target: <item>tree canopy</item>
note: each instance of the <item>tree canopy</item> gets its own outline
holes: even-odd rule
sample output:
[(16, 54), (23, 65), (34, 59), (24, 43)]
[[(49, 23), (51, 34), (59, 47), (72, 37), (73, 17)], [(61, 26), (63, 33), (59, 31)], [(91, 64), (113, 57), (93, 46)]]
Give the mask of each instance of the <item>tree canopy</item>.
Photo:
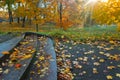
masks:
[(22, 20), (23, 25), (22, 25), (24, 28), (26, 21), (31, 23), (32, 24), (42, 24), (47, 23), (49, 22), (57, 24), (55, 25), (57, 26), (64, 29), (65, 30), (69, 27), (73, 25), (78, 25), (82, 23), (86, 24), (90, 24), (94, 22), (94, 23), (101, 24), (118, 24), (120, 21), (120, 0), (97, 0), (93, 2), (92, 1), (94, 0), (33, 0), (1, 0), (0, 3), (0, 7), (3, 8), (8, 7), (6, 8), (9, 14), (9, 20), (11, 24), (14, 19), (17, 19), (17, 21), (19, 24)]

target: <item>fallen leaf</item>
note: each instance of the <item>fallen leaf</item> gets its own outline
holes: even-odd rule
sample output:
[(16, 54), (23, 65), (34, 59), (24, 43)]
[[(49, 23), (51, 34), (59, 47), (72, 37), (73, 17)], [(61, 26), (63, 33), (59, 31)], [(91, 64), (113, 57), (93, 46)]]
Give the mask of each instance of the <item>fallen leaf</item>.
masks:
[(108, 66), (107, 69), (114, 69), (116, 67), (114, 66)]
[(83, 74), (86, 74), (88, 72), (84, 71), (83, 70)]
[(82, 67), (82, 65), (74, 65), (76, 69), (77, 68), (81, 69)]
[(15, 63), (15, 68), (19, 69), (22, 65), (18, 63), (16, 65)]
[(66, 55), (65, 54), (66, 58), (70, 58), (72, 56), (70, 55)]
[(40, 56), (39, 59), (40, 60), (45, 60), (45, 57), (44, 56)]
[(30, 74), (35, 74), (35, 72), (34, 71), (30, 71)]
[(108, 79), (112, 79), (114, 78), (110, 75), (107, 75), (106, 78)]
[(78, 65), (80, 63), (77, 61), (73, 61), (72, 60), (73, 64)]
[(11, 54), (7, 51), (3, 51), (2, 54), (6, 55), (7, 54)]
[(72, 49), (72, 47), (69, 47), (69, 49)]
[(99, 54), (104, 54), (104, 52), (99, 52)]
[(26, 55), (24, 55), (23, 59), (22, 57), (23, 61), (25, 59), (31, 58), (33, 56), (30, 54)]
[(46, 55), (45, 58), (48, 59), (52, 59), (52, 56), (50, 55)]
[(119, 77), (120, 79), (120, 73), (116, 73), (116, 77)]
[(20, 51), (16, 48), (13, 49), (18, 52)]
[(105, 60), (104, 59), (100, 59), (99, 62), (104, 62)]
[(8, 69), (7, 69), (2, 73), (7, 74), (8, 74), (10, 70)]
[(81, 57), (79, 57), (78, 60), (83, 60), (83, 58)]
[(70, 72), (70, 68), (68, 67), (67, 67), (64, 72), (66, 73)]
[(98, 73), (97, 68), (93, 68), (93, 73), (96, 74)]
[(115, 41), (111, 40), (112, 41), (108, 41), (110, 42), (108, 43), (115, 44)]
[(88, 61), (88, 57), (84, 57), (83, 60), (84, 61)]
[(35, 53), (36, 51), (34, 48), (31, 52), (31, 53)]
[(4, 72), (3, 71), (2, 67), (1, 69), (0, 67), (0, 73)]
[(40, 78), (44, 77), (46, 75), (43, 74), (39, 76), (41, 77)]
[(95, 66), (99, 66), (101, 64), (99, 62), (95, 62), (93, 63)]

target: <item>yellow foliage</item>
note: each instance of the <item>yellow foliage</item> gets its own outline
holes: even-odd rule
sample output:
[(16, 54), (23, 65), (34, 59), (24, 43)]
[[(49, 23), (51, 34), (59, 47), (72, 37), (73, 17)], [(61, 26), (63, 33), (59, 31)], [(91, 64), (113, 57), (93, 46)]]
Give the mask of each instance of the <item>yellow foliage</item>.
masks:
[[(118, 3), (119, 5), (119, 1), (113, 0), (109, 0), (109, 1), (105, 3), (103, 2), (97, 2), (94, 6), (93, 11), (93, 15), (92, 15), (94, 19), (97, 23), (104, 24), (105, 24), (108, 23), (106, 24), (118, 23), (120, 19), (119, 18), (119, 14), (120, 12), (119, 7)], [(118, 30), (120, 30), (120, 28), (118, 25)]]

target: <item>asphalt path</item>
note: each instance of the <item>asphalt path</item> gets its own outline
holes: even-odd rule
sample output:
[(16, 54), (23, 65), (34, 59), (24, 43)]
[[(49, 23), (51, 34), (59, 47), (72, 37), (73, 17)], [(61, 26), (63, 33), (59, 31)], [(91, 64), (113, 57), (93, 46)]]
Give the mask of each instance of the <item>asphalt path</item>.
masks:
[(17, 33), (7, 33), (5, 34), (0, 34), (0, 43), (4, 42), (11, 39), (15, 37), (16, 35), (15, 34)]
[(70, 55), (70, 57), (66, 57), (63, 61), (64, 62), (70, 60), (71, 62), (71, 71), (74, 77), (74, 79), (72, 80), (120, 80), (120, 42), (118, 41), (110, 43), (111, 42), (100, 41), (84, 43), (81, 43), (77, 44), (71, 41), (72, 42), (61, 42), (59, 46), (59, 49), (61, 49), (61, 52), (57, 55), (61, 55), (63, 53), (67, 54), (65, 55)]
[[(37, 35), (34, 33), (26, 33), (26, 35), (20, 37), (16, 37), (10, 40), (4, 42), (0, 44), (0, 60), (2, 64), (0, 66), (1, 70), (2, 68), (2, 73), (0, 75), (0, 80), (2, 79), (7, 80), (30, 80), (32, 77), (32, 80), (57, 80), (57, 71), (56, 60), (56, 56), (55, 54), (53, 42), (51, 38), (44, 36), (44, 39), (41, 35), (37, 34)], [(20, 56), (21, 55), (26, 55), (24, 56), (22, 57), (28, 56), (25, 54), (27, 54), (24, 49), (28, 50), (29, 51), (27, 48), (27, 47), (31, 47), (29, 46), (35, 46), (36, 52), (29, 58), (24, 60), (20, 59), (17, 59), (17, 62), (22, 65), (19, 69), (16, 69), (15, 66), (17, 64), (9, 63), (12, 62), (11, 58), (6, 59), (7, 62), (3, 62), (2, 63), (3, 59), (2, 57), (5, 56), (1, 53), (4, 51), (9, 51), (14, 53), (14, 50), (12, 49), (17, 49), (17, 50)], [(38, 65), (43, 65), (43, 69), (39, 68), (41, 67), (35, 67)], [(29, 40), (29, 36), (28, 39), (26, 36), (30, 35), (32, 35), (30, 36), (34, 38), (30, 38)], [(38, 69), (40, 72), (43, 71), (43, 73), (43, 74), (40, 74), (39, 75)], [(31, 72), (33, 72), (36, 74), (31, 74)], [(34, 42), (30, 42), (32, 41), (35, 41), (35, 45), (34, 43), (33, 45)], [(7, 65), (5, 65), (3, 67), (3, 63)], [(45, 66), (45, 65), (49, 65), (50, 66)], [(38, 62), (36, 65), (36, 61)], [(12, 55), (11, 52), (10, 55)], [(47, 72), (45, 71), (46, 69), (47, 71)], [(44, 73), (46, 73), (48, 74), (44, 74)], [(47, 61), (48, 63), (45, 62)], [(13, 65), (11, 66), (8, 65)], [(7, 74), (6, 72), (7, 69)], [(37, 46), (36, 44), (37, 43)]]
[(19, 36), (21, 37), (16, 37), (1, 43), (0, 44), (0, 57), (1, 59), (4, 55), (1, 53), (4, 51), (9, 51), (13, 48), (18, 44), (21, 39), (22, 41), (23, 36)]

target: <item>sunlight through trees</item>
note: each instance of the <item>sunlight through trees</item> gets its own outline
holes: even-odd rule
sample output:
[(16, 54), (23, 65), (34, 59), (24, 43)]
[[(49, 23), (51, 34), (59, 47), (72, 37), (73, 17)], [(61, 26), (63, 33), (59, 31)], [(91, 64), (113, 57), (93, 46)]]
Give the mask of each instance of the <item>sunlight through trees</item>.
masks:
[(120, 15), (119, 17), (120, 9), (120, 0), (84, 0), (33, 0), (1, 0), (0, 3), (0, 7), (3, 12), (7, 11), (8, 13), (10, 25), (14, 20), (14, 22), (21, 23), (23, 24), (20, 26), (24, 27), (26, 23), (28, 23), (38, 25), (40, 24), (41, 25), (45, 23), (52, 23), (56, 24), (56, 26), (64, 29), (65, 30), (71, 26), (74, 25), (83, 25), (81, 26), (87, 25), (91, 25), (89, 26), (96, 24), (118, 24), (120, 21)]

